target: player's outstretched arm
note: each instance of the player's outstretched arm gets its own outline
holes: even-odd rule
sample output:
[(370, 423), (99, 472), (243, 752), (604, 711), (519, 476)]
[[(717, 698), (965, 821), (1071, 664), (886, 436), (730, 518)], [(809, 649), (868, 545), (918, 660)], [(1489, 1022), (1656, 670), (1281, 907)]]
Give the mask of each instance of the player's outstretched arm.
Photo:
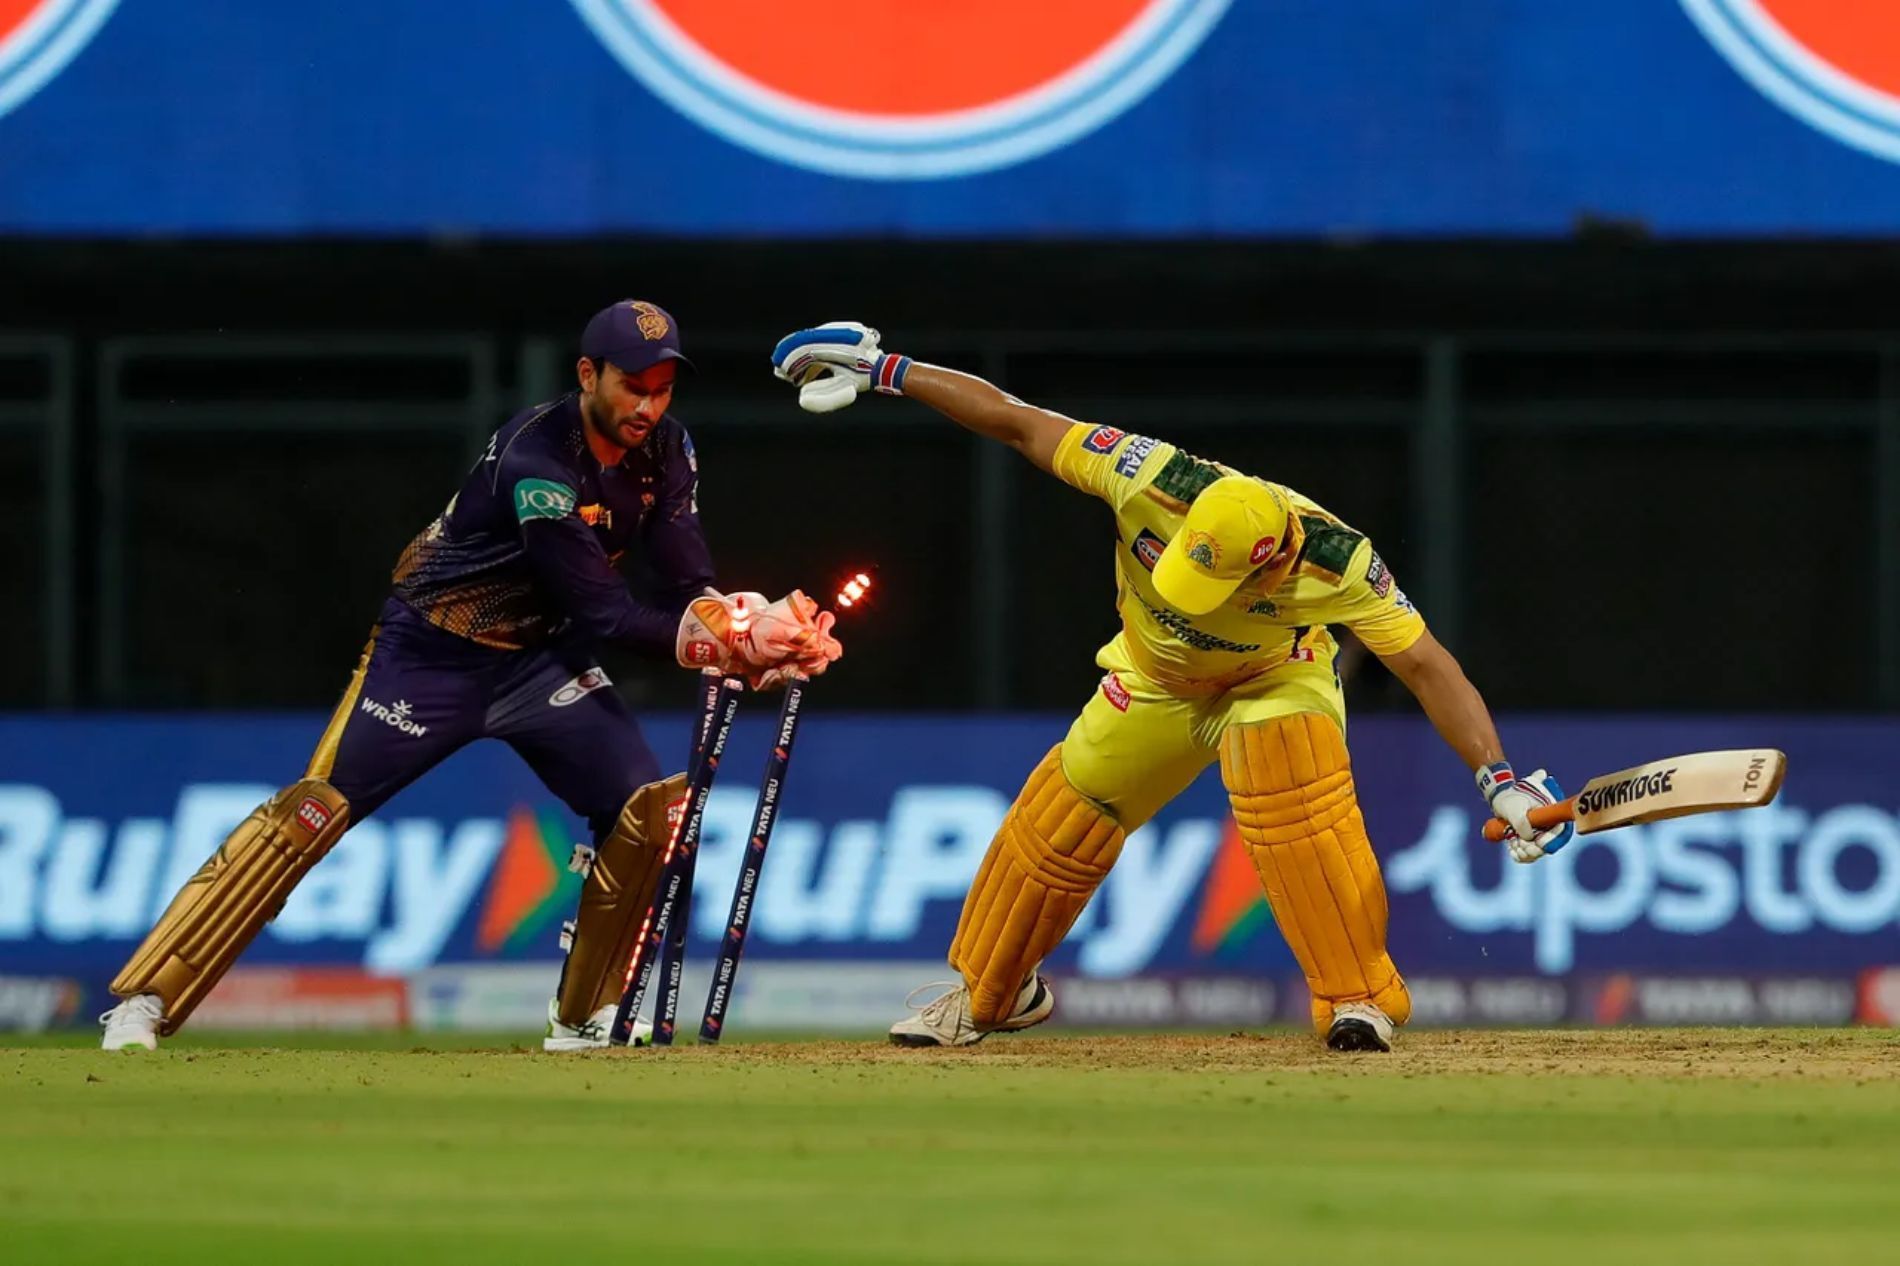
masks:
[(918, 399), (970, 431), (1012, 446), (1038, 467), (1051, 473), (1057, 444), (1074, 423), (1070, 418), (1023, 402), (977, 376), (920, 362), (881, 350), (879, 332), (860, 323), (840, 321), (798, 331), (779, 341), (772, 354), (776, 376), (799, 385), (801, 407), (820, 414), (848, 406), (866, 390)]
[(1406, 685), (1443, 739), (1474, 772), (1480, 791), (1495, 814), (1513, 826), (1507, 844), (1515, 861), (1528, 862), (1561, 849), (1575, 833), (1571, 823), (1541, 831), (1529, 825), (1529, 810), (1562, 799), (1565, 794), (1554, 778), (1541, 768), (1520, 779), (1507, 761), (1488, 707), (1453, 655), (1427, 630), (1407, 649), (1379, 658)]

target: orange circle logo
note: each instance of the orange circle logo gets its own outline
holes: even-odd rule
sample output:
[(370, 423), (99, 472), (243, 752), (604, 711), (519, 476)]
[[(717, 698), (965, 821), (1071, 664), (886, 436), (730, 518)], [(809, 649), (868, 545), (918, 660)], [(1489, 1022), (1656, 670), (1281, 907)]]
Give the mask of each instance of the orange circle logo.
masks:
[(115, 10), (118, 0), (0, 0), (0, 116), (5, 114), (50, 82), (87, 43)]
[(1892, 161), (1900, 161), (1900, 28), (1889, 5), (1874, 3), (1843, 3), (1839, 0), (1680, 0), (1689, 17), (1733, 67), (1776, 104), (1844, 143)]
[(1023, 161), (1084, 136), (1142, 99), (1187, 57), (1216, 25), (1232, 0), (959, 0), (955, 3), (867, 0), (833, 9), (768, 0), (571, 0), (582, 17), (627, 69), (669, 104), (727, 140), (787, 163), (840, 175), (879, 179), (917, 179), (962, 175)]

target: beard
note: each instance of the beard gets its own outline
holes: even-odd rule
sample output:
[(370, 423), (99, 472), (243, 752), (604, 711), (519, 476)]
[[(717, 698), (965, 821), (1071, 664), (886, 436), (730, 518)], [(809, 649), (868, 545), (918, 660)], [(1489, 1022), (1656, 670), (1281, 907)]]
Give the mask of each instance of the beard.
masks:
[(609, 443), (623, 447), (634, 447), (644, 442), (653, 429), (635, 414), (618, 419), (598, 400), (582, 396), (581, 409), (586, 425)]

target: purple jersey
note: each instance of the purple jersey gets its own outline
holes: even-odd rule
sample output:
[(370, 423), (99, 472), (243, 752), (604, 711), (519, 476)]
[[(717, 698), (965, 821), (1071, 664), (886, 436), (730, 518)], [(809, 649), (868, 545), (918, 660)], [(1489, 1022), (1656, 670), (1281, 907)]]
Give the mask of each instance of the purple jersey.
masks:
[[(509, 650), (538, 646), (572, 631), (594, 641), (615, 641), (670, 655), (685, 605), (715, 581), (697, 510), (697, 465), (690, 437), (670, 413), (617, 464), (603, 468), (587, 445), (577, 392), (520, 413), (497, 431), (445, 511), (405, 548), (394, 570), (395, 596), (436, 626), (482, 645)], [(635, 599), (614, 566), (636, 538), (659, 583), (650, 603)]]

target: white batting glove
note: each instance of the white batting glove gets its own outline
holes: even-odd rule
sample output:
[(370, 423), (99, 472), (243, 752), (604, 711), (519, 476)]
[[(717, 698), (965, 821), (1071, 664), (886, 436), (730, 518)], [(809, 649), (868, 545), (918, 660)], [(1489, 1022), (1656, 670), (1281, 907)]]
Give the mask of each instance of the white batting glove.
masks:
[(903, 395), (903, 383), (912, 363), (911, 358), (882, 352), (879, 331), (857, 322), (836, 321), (794, 332), (779, 341), (771, 354), (776, 377), (800, 385), (799, 405), (811, 413), (826, 413), (849, 406), (861, 393), (871, 390), (894, 395)]
[(1565, 797), (1561, 785), (1542, 768), (1525, 777), (1517, 777), (1508, 762), (1499, 762), (1479, 770), (1476, 775), (1477, 785), (1495, 815), (1510, 827), (1504, 842), (1513, 860), (1520, 863), (1529, 863), (1559, 851), (1574, 837), (1574, 823), (1567, 821), (1558, 826), (1540, 830), (1530, 824), (1529, 814), (1533, 809), (1555, 803)]

